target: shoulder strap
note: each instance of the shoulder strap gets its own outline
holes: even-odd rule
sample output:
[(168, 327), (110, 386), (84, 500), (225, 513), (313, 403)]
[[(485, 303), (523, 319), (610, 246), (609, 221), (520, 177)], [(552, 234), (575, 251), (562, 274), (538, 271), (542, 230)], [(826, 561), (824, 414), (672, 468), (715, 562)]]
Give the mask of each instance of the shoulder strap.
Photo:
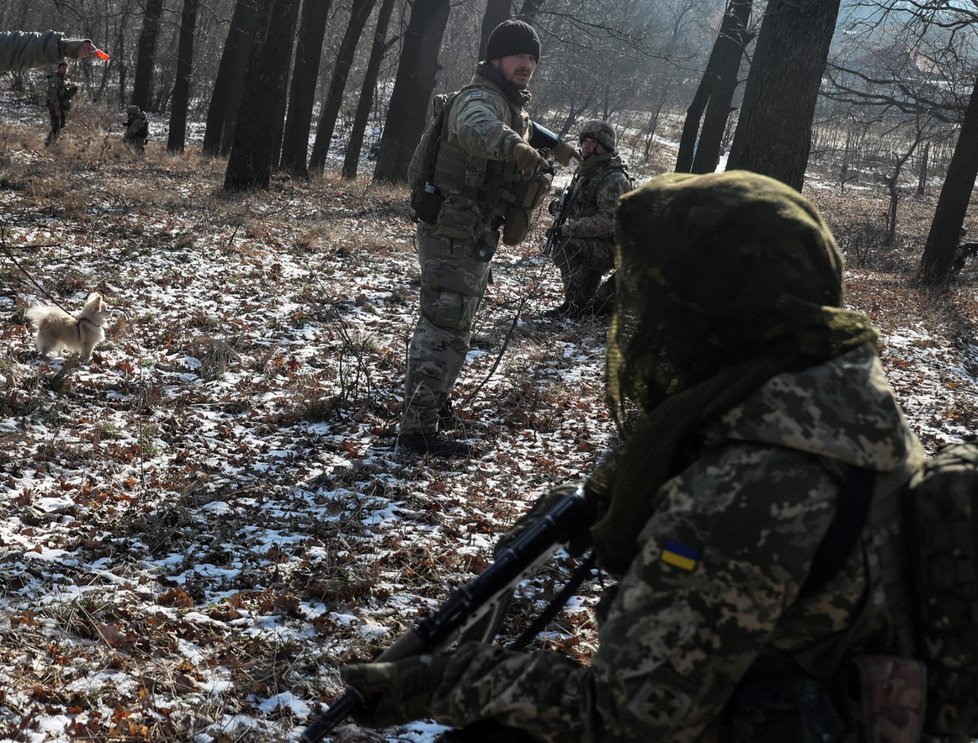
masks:
[(841, 485), (835, 513), (823, 539), (816, 550), (808, 576), (800, 590), (800, 595), (809, 595), (824, 587), (842, 568), (852, 552), (867, 521), (873, 490), (875, 471), (852, 465), (847, 465), (841, 477)]

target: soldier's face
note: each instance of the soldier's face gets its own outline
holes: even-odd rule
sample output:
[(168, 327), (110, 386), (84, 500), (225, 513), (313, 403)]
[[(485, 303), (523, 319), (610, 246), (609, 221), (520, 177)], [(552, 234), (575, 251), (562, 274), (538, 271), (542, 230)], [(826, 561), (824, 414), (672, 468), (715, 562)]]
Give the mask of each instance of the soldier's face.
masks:
[(528, 85), (537, 64), (536, 58), (530, 54), (516, 54), (503, 57), (497, 60), (492, 60), (492, 64), (497, 67), (505, 78), (521, 89), (525, 89)]
[(587, 159), (592, 156), (603, 154), (606, 152), (605, 148), (599, 143), (591, 137), (585, 137), (581, 140), (580, 147), (580, 151), (583, 159)]

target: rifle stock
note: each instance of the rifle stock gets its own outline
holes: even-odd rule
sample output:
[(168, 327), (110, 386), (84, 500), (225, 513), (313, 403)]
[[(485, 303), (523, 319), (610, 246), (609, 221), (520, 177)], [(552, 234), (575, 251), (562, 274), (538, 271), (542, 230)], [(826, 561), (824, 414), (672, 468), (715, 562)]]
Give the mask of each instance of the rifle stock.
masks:
[[(560, 545), (591, 525), (596, 517), (595, 505), (586, 499), (582, 488), (578, 487), (522, 531), (486, 570), (454, 592), (439, 609), (423, 618), (372, 662), (394, 661), (420, 654), (433, 652), (445, 646), (457, 636), (480, 622), (487, 614), (494, 612), (500, 602), (505, 602), (511, 590), (551, 556)], [(348, 716), (363, 699), (355, 689), (347, 688), (343, 695), (302, 732), (301, 743), (317, 743)]]

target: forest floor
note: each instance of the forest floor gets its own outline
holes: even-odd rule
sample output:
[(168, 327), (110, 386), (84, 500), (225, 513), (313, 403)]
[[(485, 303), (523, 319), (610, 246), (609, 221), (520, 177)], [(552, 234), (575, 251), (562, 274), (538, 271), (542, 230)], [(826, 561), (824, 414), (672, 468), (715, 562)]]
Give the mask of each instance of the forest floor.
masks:
[[(156, 140), (140, 158), (98, 127), (70, 126), (56, 146), (45, 150), (39, 128), (14, 123), (0, 130), (0, 723), (0, 737), (18, 740), (295, 741), (307, 721), (341, 690), (338, 671), (346, 663), (369, 658), (486, 564), (496, 537), (540, 495), (559, 483), (585, 476), (617, 439), (603, 402), (604, 321), (547, 321), (542, 313), (560, 302), (559, 277), (540, 253), (545, 219), (521, 246), (497, 253), (491, 285), (455, 397), (461, 434), (478, 449), (471, 460), (418, 459), (394, 448), (407, 345), (416, 316), (419, 275), (404, 190), (326, 176), (304, 182), (276, 177), (267, 192), (229, 196), (222, 192), (224, 162), (195, 154), (167, 155)], [(914, 428), (930, 450), (975, 431), (978, 424), (975, 275), (967, 269), (949, 293), (921, 294), (909, 279), (926, 235), (935, 196), (905, 201), (898, 244), (885, 249), (874, 240), (886, 205), (871, 188), (839, 191), (813, 177), (806, 192), (824, 211), (848, 256), (848, 302), (871, 316), (882, 332), (884, 366)], [(24, 311), (35, 302), (79, 309), (90, 290), (103, 293), (112, 310), (106, 337), (88, 364), (36, 355)], [(595, 643), (590, 587), (535, 642), (586, 661)], [(523, 587), (506, 635), (560, 586), (569, 559), (561, 557)], [(438, 726), (418, 723), (377, 736), (346, 726), (336, 740), (431, 741)], [(656, 171), (654, 166), (631, 168), (641, 181)]]

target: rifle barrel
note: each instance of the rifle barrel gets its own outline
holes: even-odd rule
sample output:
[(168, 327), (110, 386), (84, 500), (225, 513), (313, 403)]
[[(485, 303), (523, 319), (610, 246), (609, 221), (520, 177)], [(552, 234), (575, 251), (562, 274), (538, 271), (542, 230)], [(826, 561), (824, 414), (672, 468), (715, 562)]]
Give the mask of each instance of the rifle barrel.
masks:
[[(501, 552), (487, 569), (454, 592), (439, 609), (423, 618), (373, 662), (387, 662), (434, 651), (450, 642), (458, 633), (476, 622), (497, 597), (510, 590), (532, 570), (545, 561), (556, 549), (558, 545), (570, 539), (578, 531), (593, 523), (596, 514), (594, 505), (585, 498), (581, 488), (565, 497), (517, 536), (509, 546)], [(305, 729), (300, 740), (304, 743), (317, 743), (346, 718), (362, 700), (361, 694), (349, 687), (345, 693)]]

